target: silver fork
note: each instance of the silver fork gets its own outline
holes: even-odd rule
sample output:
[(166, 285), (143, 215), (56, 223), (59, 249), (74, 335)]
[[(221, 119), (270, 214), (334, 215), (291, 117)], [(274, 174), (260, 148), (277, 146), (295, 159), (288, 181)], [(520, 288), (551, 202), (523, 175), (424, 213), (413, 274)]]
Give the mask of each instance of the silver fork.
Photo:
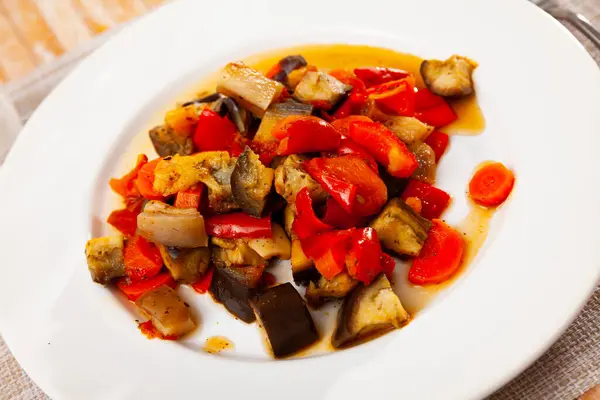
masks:
[(555, 0), (530, 0), (535, 4), (547, 12), (555, 18), (560, 20), (564, 20), (570, 23), (590, 39), (591, 42), (600, 50), (600, 32), (586, 17), (562, 6)]

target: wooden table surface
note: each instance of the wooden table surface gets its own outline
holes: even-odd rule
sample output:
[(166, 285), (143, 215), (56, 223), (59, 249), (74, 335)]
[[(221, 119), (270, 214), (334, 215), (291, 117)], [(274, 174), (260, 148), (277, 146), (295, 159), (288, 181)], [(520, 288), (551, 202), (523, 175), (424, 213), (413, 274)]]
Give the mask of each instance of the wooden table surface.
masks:
[(50, 62), (62, 54), (85, 42), (92, 37), (115, 25), (141, 15), (168, 0), (0, 0), (0, 83), (17, 79), (31, 72), (41, 65)]

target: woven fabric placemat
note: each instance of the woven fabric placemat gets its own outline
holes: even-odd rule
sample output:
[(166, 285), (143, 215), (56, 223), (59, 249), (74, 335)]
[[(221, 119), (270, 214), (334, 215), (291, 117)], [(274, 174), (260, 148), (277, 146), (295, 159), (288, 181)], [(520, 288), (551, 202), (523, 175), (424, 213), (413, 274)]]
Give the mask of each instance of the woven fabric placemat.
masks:
[[(489, 397), (494, 400), (516, 400), (529, 399), (552, 400), (575, 399), (589, 389), (600, 384), (600, 285), (579, 316), (562, 336), (543, 356), (511, 382)], [(11, 113), (15, 115), (16, 121), (3, 122), (11, 126), (25, 121), (41, 101), (77, 62), (105, 40), (108, 35), (104, 35), (62, 59), (58, 63), (38, 71), (24, 80), (7, 85), (3, 90), (11, 103), (9, 110), (0, 101), (0, 115)], [(21, 368), (2, 339), (0, 337), (0, 399), (28, 400), (35, 399), (50, 399), (35, 384)], [(600, 0), (569, 0), (562, 3), (582, 13), (600, 27)], [(600, 66), (600, 50), (596, 49), (585, 37), (571, 27), (567, 26), (584, 45)], [(4, 150), (0, 147), (0, 154)]]

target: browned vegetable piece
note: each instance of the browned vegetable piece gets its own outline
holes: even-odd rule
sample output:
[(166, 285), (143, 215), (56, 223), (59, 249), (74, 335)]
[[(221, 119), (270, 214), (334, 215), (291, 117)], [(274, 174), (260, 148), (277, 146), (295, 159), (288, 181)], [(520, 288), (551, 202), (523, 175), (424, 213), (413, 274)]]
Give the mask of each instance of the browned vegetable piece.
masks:
[(250, 299), (256, 294), (256, 290), (260, 283), (260, 279), (265, 269), (265, 265), (259, 266), (234, 266), (216, 265), (211, 283), (210, 291), (216, 301), (224, 305), (228, 311), (246, 323), (250, 323), (255, 321), (255, 316), (252, 308), (250, 304)]
[(258, 217), (262, 215), (269, 194), (273, 183), (274, 174), (274, 170), (263, 165), (256, 154), (247, 146), (244, 151), (237, 160), (235, 167), (232, 172), (230, 181), (233, 196), (236, 203), (242, 210), (248, 214)]
[(351, 88), (351, 86), (346, 85), (330, 75), (322, 72), (313, 71), (309, 71), (302, 78), (295, 88), (293, 95), (295, 99), (304, 103), (309, 103), (324, 109), (330, 109), (336, 105)]
[(88, 266), (93, 281), (105, 285), (113, 279), (120, 277), (125, 276), (124, 258), (123, 257), (124, 241), (122, 236), (110, 236), (91, 239), (86, 244), (85, 252)]
[(319, 335), (314, 324), (312, 317), (300, 295), (289, 282), (267, 289), (252, 301), (252, 305), (259, 320), (266, 331), (273, 354), (277, 358), (286, 357), (307, 347), (319, 340)]
[(416, 142), (408, 147), (416, 157), (419, 165), (417, 169), (412, 173), (411, 178), (431, 184), (435, 184), (437, 167), (435, 153), (431, 147), (425, 143), (421, 142)]
[(309, 259), (304, 253), (299, 239), (292, 239), (291, 256), (291, 260), (293, 279), (296, 284), (305, 284), (310, 281), (318, 279), (320, 275), (316, 269), (312, 260)]
[(163, 285), (141, 295), (136, 302), (141, 312), (151, 320), (155, 328), (164, 336), (174, 336), (179, 337), (189, 332), (194, 329), (196, 325), (192, 319), (188, 308), (178, 295), (176, 291), (167, 285)]
[(190, 248), (200, 247), (204, 247), (208, 245), (208, 236), (205, 230), (204, 219), (197, 210), (189, 208), (180, 208), (174, 207), (160, 201), (153, 200), (148, 202), (144, 208), (143, 212), (139, 214), (137, 218), (138, 232), (141, 236), (153, 242), (159, 243), (166, 246)]
[(291, 244), (283, 228), (279, 224), (273, 223), (272, 226), (272, 238), (264, 238), (248, 239), (247, 244), (262, 257), (265, 259), (269, 259), (275, 257), (284, 260), (290, 259), (291, 253)]
[(257, 116), (262, 117), (271, 103), (279, 97), (284, 88), (283, 84), (267, 78), (258, 71), (240, 62), (233, 62), (228, 64), (223, 70), (217, 85), (217, 92), (233, 98), (239, 104)]
[(282, 196), (289, 203), (294, 203), (297, 193), (306, 186), (313, 201), (318, 202), (324, 201), (328, 197), (327, 193), (318, 182), (311, 177), (302, 167), (302, 162), (308, 159), (306, 157), (298, 155), (291, 155), (286, 157), (285, 161), (276, 168), (275, 173), (275, 186), (276, 192)]
[(250, 266), (266, 265), (266, 260), (262, 257), (243, 240), (239, 239), (237, 240), (212, 237), (211, 241), (215, 246), (212, 247), (212, 260), (215, 265), (223, 266), (242, 265), (252, 265)]
[(174, 247), (167, 247), (159, 244), (158, 247), (162, 256), (165, 265), (171, 274), (174, 280), (184, 283), (191, 284), (198, 280), (207, 270), (211, 260), (210, 255), (210, 249), (207, 247), (196, 248), (190, 249)]
[(155, 170), (155, 177), (153, 185), (155, 190), (165, 196), (171, 195), (183, 190), (188, 189), (199, 182), (206, 184), (208, 191), (209, 202), (213, 210), (217, 212), (226, 212), (237, 208), (231, 189), (230, 178), (236, 163), (236, 159), (231, 157), (226, 151), (209, 151), (187, 156), (176, 155), (172, 157), (168, 157), (160, 161)]
[(307, 302), (311, 307), (317, 308), (323, 305), (327, 300), (343, 298), (347, 295), (358, 285), (359, 281), (353, 279), (348, 273), (344, 272), (337, 275), (332, 279), (328, 280), (322, 276), (320, 278), (316, 283), (312, 281), (310, 282), (305, 295)]
[(425, 83), (430, 90), (434, 93), (441, 96), (466, 96), (474, 93), (474, 87), (472, 79), (472, 72), (477, 66), (477, 64), (465, 57), (454, 55), (445, 61), (435, 60), (426, 60), (422, 62), (420, 69), (421, 74)]
[(274, 141), (278, 140), (272, 136), (272, 130), (276, 123), (289, 116), (298, 115), (311, 115), (313, 110), (313, 106), (308, 104), (304, 104), (293, 100), (287, 100), (283, 102), (271, 105), (262, 118), (261, 123), (253, 140), (264, 142)]
[(334, 347), (339, 348), (365, 341), (369, 339), (405, 325), (410, 321), (410, 317), (403, 307), (399, 299), (393, 290), (384, 273), (377, 278), (368, 287), (361, 283), (345, 300), (339, 312), (337, 326), (332, 341)]
[(179, 134), (169, 127), (165, 125), (160, 125), (150, 130), (149, 135), (153, 145), (158, 155), (162, 157), (171, 156), (176, 154), (185, 155), (193, 154), (193, 142), (191, 137)]
[(419, 254), (428, 235), (428, 232), (432, 225), (430, 221), (420, 216), (400, 198), (395, 198), (390, 200), (378, 217), (371, 222), (370, 226), (376, 231), (379, 239), (384, 247), (397, 253), (415, 256)]
[(434, 129), (434, 127), (426, 124), (413, 117), (395, 116), (385, 121), (384, 125), (397, 136), (400, 140), (409, 145), (419, 141), (424, 141)]

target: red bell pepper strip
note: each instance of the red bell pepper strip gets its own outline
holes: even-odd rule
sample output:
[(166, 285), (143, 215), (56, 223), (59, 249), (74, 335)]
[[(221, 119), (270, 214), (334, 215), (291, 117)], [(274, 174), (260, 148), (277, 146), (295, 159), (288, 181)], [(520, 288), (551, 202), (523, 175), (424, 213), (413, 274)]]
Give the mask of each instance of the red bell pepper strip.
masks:
[(212, 267), (211, 266), (201, 278), (195, 282), (191, 284), (192, 288), (197, 292), (201, 294), (205, 294), (209, 289), (211, 284), (214, 272), (214, 268)]
[(393, 272), (396, 266), (396, 262), (393, 257), (387, 254), (382, 252), (380, 262), (381, 260), (381, 265), (384, 273), (385, 273), (388, 279), (388, 280), (392, 280), (393, 276)]
[(412, 179), (410, 179), (409, 182), (401, 196), (402, 199), (406, 201), (409, 197), (415, 197), (421, 200), (421, 215), (426, 218), (429, 219), (439, 218), (444, 211), (449, 206), (451, 198), (449, 194), (444, 191), (424, 182)]
[(337, 119), (330, 124), (335, 128), (344, 136), (348, 136), (349, 127), (352, 122), (360, 121), (367, 122), (373, 122), (369, 117), (361, 115), (353, 115), (343, 118)]
[(236, 136), (237, 130), (236, 126), (227, 117), (223, 117), (206, 107), (199, 116), (195, 132), (193, 137), (193, 141), (198, 151), (229, 151), (231, 148)]
[(272, 237), (271, 222), (270, 216), (260, 218), (256, 218), (242, 212), (234, 212), (234, 213), (215, 215), (205, 219), (205, 227), (208, 235), (223, 238), (228, 238), (232, 239), (239, 238), (268, 238)]
[(261, 162), (264, 166), (269, 166), (273, 160), (277, 155), (277, 149), (280, 143), (276, 141), (261, 141), (253, 140), (248, 146), (258, 155)]
[(143, 154), (140, 154), (137, 159), (135, 167), (129, 172), (119, 179), (115, 178), (110, 179), (109, 184), (112, 190), (118, 194), (125, 198), (132, 196), (139, 196), (139, 192), (137, 192), (137, 188), (135, 186), (135, 181), (141, 168), (148, 162), (147, 156)]
[(361, 121), (350, 122), (348, 136), (357, 143), (369, 151), (377, 161), (384, 165), (389, 173), (393, 176), (399, 178), (405, 178), (410, 176), (418, 166), (417, 158), (397, 136), (380, 123)]
[(382, 252), (380, 243), (374, 228), (363, 228), (353, 231), (352, 248), (346, 261), (346, 266), (350, 276), (368, 285), (383, 271), (381, 263), (381, 258)]
[(421, 88), (416, 91), (415, 100), (415, 111), (421, 111), (445, 104), (447, 103), (444, 98), (440, 96), (434, 94), (427, 88)]
[(281, 140), (277, 152), (278, 155), (286, 155), (311, 152), (315, 152), (335, 150), (340, 145), (341, 136), (339, 132), (328, 123), (322, 119), (312, 116), (292, 116), (283, 119), (275, 125), (272, 131), (272, 135), (276, 138)]
[(411, 283), (419, 285), (424, 285), (440, 283), (450, 278), (460, 267), (465, 245), (461, 234), (449, 226), (439, 219), (434, 219), (432, 227), (428, 232), (428, 236), (420, 253), (415, 259), (409, 271), (408, 278)]
[(368, 87), (376, 86), (384, 83), (401, 79), (408, 77), (411, 73), (398, 69), (378, 67), (365, 67), (363, 68), (358, 68), (354, 69), (354, 74)]
[(280, 64), (278, 62), (277, 64), (270, 68), (265, 75), (268, 78), (273, 79), (278, 73), (282, 71), (282, 68)]
[(200, 205), (205, 186), (201, 183), (186, 190), (178, 192), (175, 199), (174, 206), (180, 208), (189, 208), (198, 209)]
[(137, 282), (154, 277), (159, 273), (163, 265), (163, 261), (159, 250), (154, 244), (147, 241), (143, 238), (139, 236), (135, 236), (127, 241), (124, 251), (124, 256), (125, 272), (132, 282)]
[(300, 239), (306, 238), (322, 232), (328, 231), (333, 229), (333, 227), (321, 221), (315, 214), (312, 204), (312, 200), (309, 193), (308, 188), (304, 187), (297, 193), (295, 202), (297, 213), (296, 217), (294, 219), (292, 227), (293, 231), (297, 234)]
[(447, 125), (456, 120), (457, 116), (449, 104), (444, 103), (437, 106), (427, 109), (420, 111), (415, 112), (414, 116), (421, 121), (427, 124), (431, 125), (435, 127), (439, 127)]
[(245, 138), (240, 134), (236, 133), (233, 141), (231, 147), (230, 146), (229, 152), (232, 157), (238, 157), (242, 154), (249, 142), (249, 140)]
[(348, 70), (344, 69), (336, 69), (329, 72), (328, 74), (343, 83), (352, 86), (353, 90), (360, 92), (365, 92), (366, 88), (365, 83), (355, 74)]
[(159, 287), (165, 284), (175, 289), (176, 283), (168, 272), (164, 272), (154, 277), (140, 282), (133, 283), (126, 277), (122, 278), (117, 281), (117, 287), (126, 295), (129, 300), (134, 301), (138, 299), (144, 293)]
[(345, 211), (333, 197), (328, 197), (326, 201), (325, 210), (322, 220), (325, 223), (340, 229), (347, 229), (365, 224), (365, 218), (349, 214)]
[(306, 256), (313, 260), (316, 268), (326, 279), (330, 280), (344, 270), (346, 255), (350, 249), (352, 241), (352, 230), (345, 230), (343, 231), (335, 231), (325, 232), (318, 235), (314, 235), (301, 240), (302, 249)]
[(118, 230), (125, 235), (129, 237), (135, 236), (137, 229), (137, 217), (141, 210), (141, 203), (140, 206), (136, 209), (131, 210), (129, 209), (116, 210), (112, 212), (107, 219), (107, 222)]
[(427, 138), (424, 142), (432, 148), (435, 154), (436, 162), (437, 163), (445, 152), (449, 142), (449, 136), (441, 131), (433, 131)]
[(368, 216), (378, 212), (387, 200), (387, 188), (381, 179), (367, 164), (362, 158), (354, 155), (348, 155), (332, 158), (315, 158), (303, 163), (304, 169), (316, 180), (320, 183), (323, 187), (340, 205), (347, 213), (358, 216)]
[(140, 194), (146, 199), (151, 200), (162, 200), (165, 198), (159, 192), (155, 191), (153, 187), (154, 177), (154, 172), (158, 164), (162, 160), (159, 158), (149, 162), (143, 166), (140, 170), (136, 181), (136, 185), (138, 189)]
[(339, 69), (328, 72), (329, 74), (343, 83), (352, 86), (352, 88), (348, 95), (346, 100), (336, 109), (331, 118), (333, 120), (346, 117), (352, 114), (356, 114), (360, 113), (367, 103), (368, 97), (365, 84), (354, 74), (347, 70)]
[(376, 160), (371, 156), (369, 152), (352, 140), (348, 138), (343, 138), (340, 143), (340, 145), (335, 153), (322, 153), (323, 156), (327, 156), (331, 157), (336, 155), (340, 156), (345, 155), (355, 155), (363, 159), (371, 169), (378, 173), (378, 168)]
[(410, 77), (401, 80), (388, 82), (368, 89), (369, 97), (374, 100), (377, 106), (383, 111), (387, 113), (405, 116), (413, 116), (415, 112), (415, 101), (414, 80)]

